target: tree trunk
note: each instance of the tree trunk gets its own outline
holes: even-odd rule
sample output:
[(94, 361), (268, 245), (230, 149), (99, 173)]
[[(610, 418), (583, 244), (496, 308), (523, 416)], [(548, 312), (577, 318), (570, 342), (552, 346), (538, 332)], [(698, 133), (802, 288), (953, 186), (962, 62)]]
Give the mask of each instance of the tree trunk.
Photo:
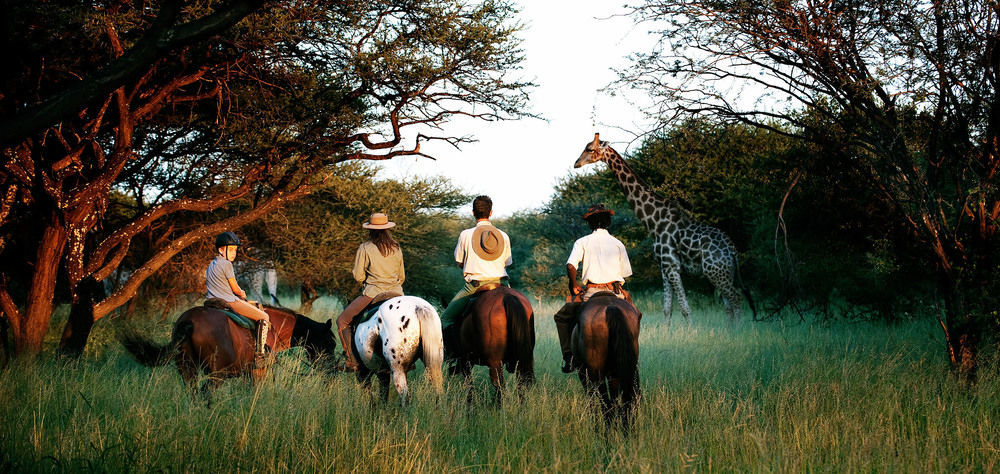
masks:
[(43, 232), (36, 256), (33, 274), (19, 330), (14, 335), (15, 352), (20, 355), (35, 355), (41, 352), (43, 342), (52, 314), (58, 272), (66, 241), (65, 229), (59, 224), (58, 218), (54, 217)]
[(7, 364), (11, 356), (11, 352), (9, 344), (9, 337), (8, 333), (9, 323), (6, 314), (0, 311), (0, 369), (4, 368)]
[(982, 329), (977, 322), (978, 318), (971, 316), (957, 318), (949, 317), (945, 327), (946, 342), (952, 370), (959, 380), (973, 385), (977, 381), (979, 357), (979, 345)]
[(104, 290), (102, 284), (91, 277), (85, 277), (77, 286), (75, 293), (76, 297), (72, 306), (71, 311), (60, 342), (59, 350), (61, 354), (72, 357), (79, 357), (83, 352), (95, 321), (93, 307), (94, 303), (104, 297)]
[(82, 355), (87, 341), (94, 323), (92, 304), (79, 302), (72, 305), (69, 317), (61, 338), (59, 350), (60, 354), (71, 357), (78, 357)]

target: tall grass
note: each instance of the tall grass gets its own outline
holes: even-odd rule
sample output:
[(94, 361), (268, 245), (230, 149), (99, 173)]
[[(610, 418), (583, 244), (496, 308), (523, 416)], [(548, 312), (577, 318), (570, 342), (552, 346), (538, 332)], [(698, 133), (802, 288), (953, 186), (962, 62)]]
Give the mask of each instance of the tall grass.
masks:
[[(415, 402), (402, 409), (394, 395), (387, 405), (371, 397), (348, 373), (330, 376), (311, 370), (297, 350), (284, 354), (270, 377), (255, 387), (242, 380), (227, 381), (214, 395), (211, 406), (188, 395), (173, 367), (149, 369), (132, 362), (110, 339), (106, 323), (99, 324), (85, 358), (71, 363), (48, 357), (35, 361), (17, 361), (0, 372), (0, 471), (210, 471), (405, 472), (476, 471), (916, 471), (920, 472), (993, 471), (1000, 469), (1000, 397), (996, 375), (987, 375), (975, 388), (962, 388), (950, 377), (936, 322), (912, 321), (892, 326), (864, 323), (743, 323), (730, 329), (717, 302), (697, 301), (690, 326), (676, 316), (670, 326), (665, 323), (657, 297), (643, 297), (637, 302), (645, 314), (640, 339), (641, 400), (631, 437), (603, 430), (576, 377), (559, 373), (560, 360), (552, 317), (559, 303), (545, 300), (536, 309), (538, 383), (520, 397), (508, 397), (500, 409), (490, 405), (484, 368), (477, 368), (476, 399), (468, 405), (461, 382), (449, 377), (443, 399), (432, 397), (419, 369), (413, 373)], [(340, 308), (317, 304), (313, 314), (324, 320)], [(145, 329), (167, 339), (167, 323), (150, 323)]]

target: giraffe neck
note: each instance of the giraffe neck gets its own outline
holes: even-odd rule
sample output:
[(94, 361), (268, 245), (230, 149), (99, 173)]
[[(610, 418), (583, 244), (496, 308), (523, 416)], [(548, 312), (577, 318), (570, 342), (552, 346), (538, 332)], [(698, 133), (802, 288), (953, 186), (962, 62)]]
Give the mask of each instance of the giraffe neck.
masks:
[(608, 156), (606, 161), (613, 172), (629, 203), (639, 220), (650, 230), (656, 229), (658, 223), (665, 220), (672, 221), (679, 220), (682, 215), (674, 205), (655, 193), (627, 164), (623, 158), (612, 148), (608, 147)]

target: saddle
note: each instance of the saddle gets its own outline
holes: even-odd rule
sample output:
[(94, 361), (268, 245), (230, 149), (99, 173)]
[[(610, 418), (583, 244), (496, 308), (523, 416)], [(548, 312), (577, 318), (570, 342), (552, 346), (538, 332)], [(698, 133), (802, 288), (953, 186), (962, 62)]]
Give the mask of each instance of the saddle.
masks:
[(399, 292), (390, 291), (388, 292), (384, 292), (376, 296), (359, 314), (356, 318), (354, 324), (356, 326), (371, 319), (377, 312), (382, 303), (394, 297), (405, 296)]
[[(593, 284), (588, 282), (586, 285), (586, 289), (594, 288), (598, 288), (602, 290), (591, 295), (591, 299), (598, 296), (609, 296), (618, 297), (620, 295), (627, 301), (635, 306), (630, 293), (622, 287), (621, 282), (614, 282), (602, 284)], [(566, 299), (566, 303), (584, 303), (583, 296), (586, 290), (584, 290), (577, 294), (568, 295)]]
[(205, 300), (203, 306), (207, 308), (211, 308), (219, 310), (226, 314), (231, 320), (239, 326), (248, 329), (254, 329), (256, 326), (256, 322), (235, 312), (229, 304), (224, 300), (220, 298), (210, 298)]

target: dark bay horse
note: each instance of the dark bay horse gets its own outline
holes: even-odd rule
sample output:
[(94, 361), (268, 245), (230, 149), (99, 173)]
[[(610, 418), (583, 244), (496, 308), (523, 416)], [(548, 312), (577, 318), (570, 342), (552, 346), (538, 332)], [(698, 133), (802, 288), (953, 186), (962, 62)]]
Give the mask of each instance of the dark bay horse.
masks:
[[(211, 307), (200, 306), (187, 310), (175, 322), (170, 343), (160, 345), (132, 331), (119, 333), (119, 339), (127, 350), (141, 363), (148, 366), (165, 365), (173, 359), (183, 380), (195, 392), (199, 372), (211, 376), (210, 382), (204, 387), (205, 391), (218, 385), (225, 378), (250, 375), (256, 381), (266, 373), (266, 368), (256, 369), (254, 363), (254, 353), (255, 347), (253, 331), (239, 326), (222, 311)], [(333, 320), (321, 324), (289, 309), (264, 306), (272, 325), (268, 333), (267, 342), (273, 353), (283, 351), (295, 346), (304, 346), (310, 358), (335, 355), (336, 343), (331, 329)]]
[(533, 352), (535, 341), (533, 311), (529, 301), (523, 294), (505, 285), (482, 293), (473, 303), (469, 314), (461, 324), (457, 341), (444, 341), (455, 345), (454, 350), (449, 352), (455, 354), (457, 372), (469, 379), (473, 365), (484, 365), (489, 368), (490, 380), (495, 389), (496, 401), (500, 402), (504, 384), (503, 368), (515, 374), (520, 385), (525, 386), (534, 383)]
[(627, 432), (631, 425), (632, 408), (640, 395), (638, 367), (638, 343), (640, 314), (632, 304), (609, 293), (604, 294), (598, 293), (584, 304), (570, 342), (574, 358), (582, 363), (578, 374), (586, 391), (598, 393), (606, 423), (610, 424), (616, 418), (620, 420), (623, 430)]

